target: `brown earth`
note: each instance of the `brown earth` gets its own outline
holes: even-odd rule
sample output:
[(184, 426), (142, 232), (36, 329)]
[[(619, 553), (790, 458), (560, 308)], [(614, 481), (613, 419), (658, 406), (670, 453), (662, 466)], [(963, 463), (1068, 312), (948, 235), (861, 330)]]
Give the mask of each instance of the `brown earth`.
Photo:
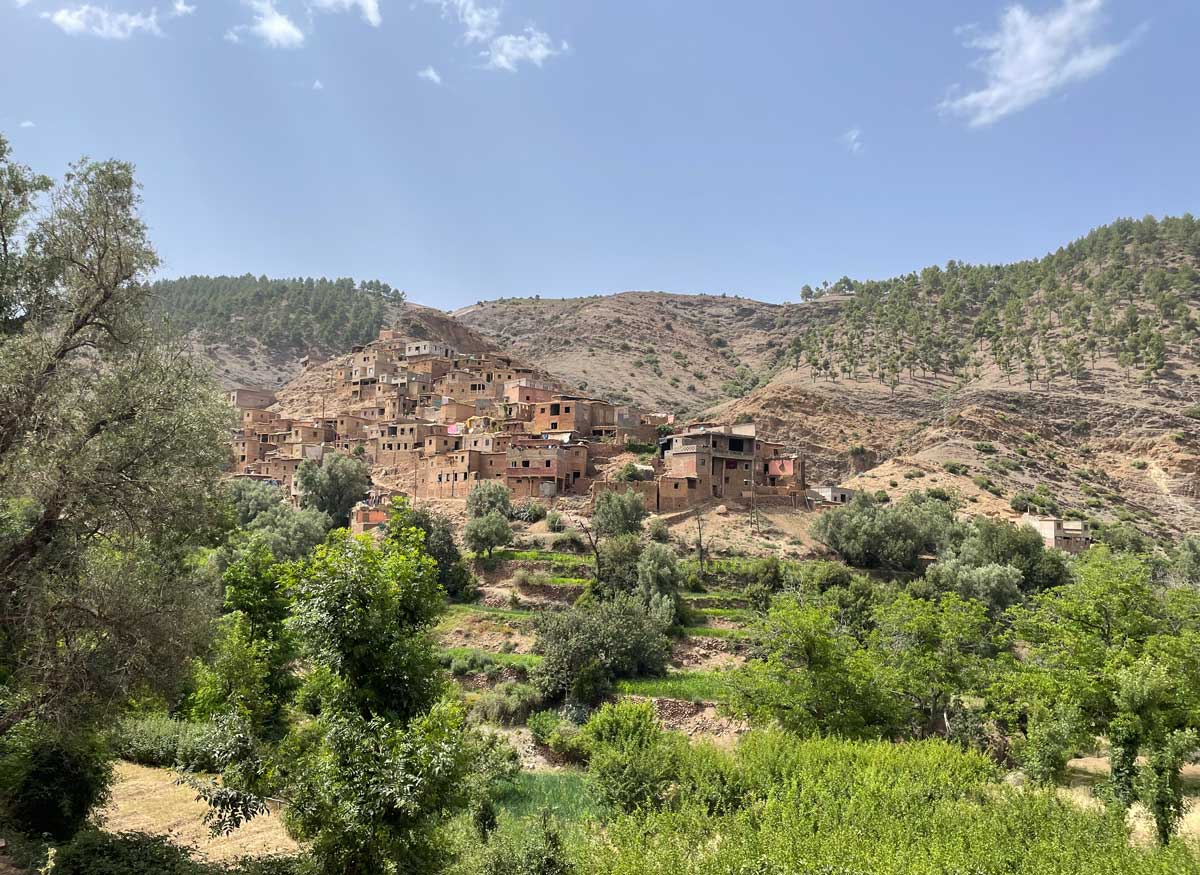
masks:
[(207, 805), (197, 800), (194, 790), (174, 785), (174, 774), (169, 770), (145, 767), (129, 763), (119, 763), (116, 768), (116, 778), (110, 803), (101, 813), (101, 825), (111, 832), (137, 831), (166, 836), (174, 843), (194, 848), (203, 857), (213, 860), (231, 860), (243, 856), (295, 853), (299, 846), (287, 835), (277, 814), (257, 817), (228, 836), (212, 837), (202, 820)]

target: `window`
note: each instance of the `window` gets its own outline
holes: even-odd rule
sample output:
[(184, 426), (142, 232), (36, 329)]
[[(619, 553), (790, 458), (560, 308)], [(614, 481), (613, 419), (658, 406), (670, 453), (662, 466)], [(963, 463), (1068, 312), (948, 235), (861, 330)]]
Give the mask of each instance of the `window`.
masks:
[(552, 460), (549, 459), (545, 460), (545, 465), (546, 469), (551, 467), (551, 461)]
[(522, 460), (522, 465), (520, 465), (524, 468), (529, 468), (530, 464), (529, 460)]
[(558, 427), (558, 422), (553, 420), (550, 424), (550, 429), (555, 431)]
[(572, 408), (568, 405), (564, 407), (564, 412), (566, 413), (570, 413)]
[(550, 405), (550, 414), (556, 416), (560, 414), (560, 405), (556, 403)]

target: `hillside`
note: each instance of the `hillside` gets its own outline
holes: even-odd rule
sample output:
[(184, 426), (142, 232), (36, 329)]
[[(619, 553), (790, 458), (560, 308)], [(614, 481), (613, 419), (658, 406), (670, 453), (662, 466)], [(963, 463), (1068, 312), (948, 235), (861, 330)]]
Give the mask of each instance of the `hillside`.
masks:
[[(191, 300), (219, 281), (180, 280), (167, 297), (227, 381), (276, 386), (299, 373), (298, 354), (310, 340), (317, 355), (348, 352), (349, 343), (330, 350), (332, 334), (318, 326), (330, 305), (358, 313), (350, 299), (372, 295), (380, 306), (340, 333), (363, 343), (384, 323), (473, 353), (495, 348), (520, 358), (571, 388), (650, 409), (729, 419), (753, 417), (761, 431), (809, 454), (811, 481), (855, 479), (853, 484), (895, 497), (936, 484), (960, 492), (974, 512), (1013, 517), (1017, 507), (1039, 507), (1106, 523), (1123, 521), (1158, 537), (1200, 528), (1200, 327), (1200, 222), (1185, 218), (1114, 222), (1041, 259), (1000, 266), (951, 263), (884, 281), (858, 282), (845, 278), (817, 289), (804, 288), (797, 303), (771, 304), (735, 297), (638, 292), (570, 299), (500, 299), (446, 313), (400, 302), (381, 285), (330, 285), (340, 304), (315, 306), (301, 295), (286, 344), (275, 330), (257, 342), (219, 343), (194, 319), (216, 306)], [(319, 367), (303, 374), (280, 394), (285, 408), (314, 409), (327, 381)], [(258, 280), (245, 287), (261, 294)]]
[(494, 348), (489, 341), (439, 310), (405, 302), (405, 294), (382, 282), (345, 279), (275, 279), (248, 276), (193, 276), (155, 282), (152, 287), (158, 306), (175, 330), (186, 336), (195, 349), (211, 363), (218, 379), (226, 386), (280, 387), (302, 372), (300, 361), (305, 355), (318, 362), (344, 353), (354, 346), (375, 340), (381, 327), (393, 325), (413, 337), (442, 340), (465, 352), (481, 352)]
[(1200, 527), (1200, 408), (1200, 223), (1185, 218), (1114, 222), (1044, 258), (1003, 266), (948, 264), (880, 282), (840, 281), (817, 290), (803, 289), (800, 302), (772, 306), (744, 299), (639, 292), (571, 300), (508, 299), (465, 308), (454, 315), (571, 383), (658, 408), (683, 409), (725, 419), (751, 417), (765, 433), (809, 453), (814, 481), (854, 478), (853, 484), (895, 497), (937, 484), (960, 492), (975, 512), (1011, 517), (1028, 504), (1109, 523), (1123, 521), (1160, 537)]

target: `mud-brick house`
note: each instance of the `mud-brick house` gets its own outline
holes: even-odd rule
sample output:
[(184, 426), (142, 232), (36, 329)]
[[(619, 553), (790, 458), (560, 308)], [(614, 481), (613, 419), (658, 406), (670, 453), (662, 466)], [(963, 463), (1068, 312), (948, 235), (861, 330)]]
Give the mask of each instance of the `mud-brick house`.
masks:
[(858, 494), (856, 490), (836, 485), (825, 485), (813, 488), (808, 491), (817, 498), (820, 503), (831, 505), (846, 505)]
[(1047, 548), (1062, 550), (1073, 554), (1085, 551), (1093, 542), (1089, 524), (1081, 520), (1073, 520), (1047, 515), (1037, 515), (1026, 513), (1021, 517), (1022, 524), (1033, 528), (1041, 535)]
[(555, 395), (548, 401), (535, 404), (531, 430), (534, 434), (551, 435), (573, 434), (582, 438), (602, 437), (616, 425), (615, 407), (611, 403), (581, 396)]
[(509, 381), (504, 387), (503, 397), (506, 402), (530, 405), (550, 401), (559, 390), (547, 384), (527, 379)]
[(588, 453), (586, 446), (581, 444), (567, 444), (553, 440), (523, 440), (516, 437), (507, 452), (507, 484), (515, 497), (545, 497), (586, 490), (591, 481), (587, 477)]
[(231, 405), (239, 409), (260, 409), (268, 407), (276, 403), (276, 395), (270, 391), (247, 388), (237, 388), (230, 391), (227, 396)]
[(271, 445), (255, 436), (249, 436), (238, 431), (231, 442), (234, 464), (234, 470), (239, 473), (245, 473), (248, 466), (264, 459)]
[(421, 358), (435, 358), (452, 359), (456, 358), (456, 353), (448, 344), (425, 340), (414, 340), (407, 343), (405, 349), (405, 358), (410, 361)]
[(665, 469), (664, 474), (671, 477), (696, 479), (696, 496), (739, 499), (751, 496), (756, 481), (755, 466), (759, 459), (759, 449), (753, 423), (731, 425), (702, 424), (664, 439), (662, 444)]
[(299, 492), (295, 484), (295, 475), (300, 465), (304, 460), (300, 458), (271, 457), (255, 464), (250, 472), (261, 477), (277, 481), (283, 489), (288, 498), (294, 503), (299, 500)]
[(505, 453), (482, 453), (471, 450), (459, 450), (434, 456), (428, 456), (417, 461), (416, 496), (423, 499), (434, 498), (464, 498), (478, 483), (490, 480), (502, 481), (505, 476)]
[(434, 381), (432, 388), (433, 392), (454, 400), (472, 402), (478, 399), (493, 398), (497, 397), (500, 386), (484, 380), (483, 375), (467, 370), (450, 370)]

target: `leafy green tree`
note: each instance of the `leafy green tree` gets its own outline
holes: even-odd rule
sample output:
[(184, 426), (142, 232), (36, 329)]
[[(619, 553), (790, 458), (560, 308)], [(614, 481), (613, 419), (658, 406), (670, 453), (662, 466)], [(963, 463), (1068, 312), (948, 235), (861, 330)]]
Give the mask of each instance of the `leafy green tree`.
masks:
[(469, 492), (466, 501), (466, 508), (468, 516), (472, 518), (484, 517), (493, 512), (497, 513), (506, 519), (511, 519), (513, 515), (513, 508), (511, 498), (511, 492), (504, 483), (497, 481), (488, 481), (478, 485)]
[(565, 697), (586, 704), (593, 704), (607, 693), (613, 679), (660, 674), (665, 670), (671, 644), (666, 634), (670, 621), (649, 615), (636, 597), (624, 595), (608, 600), (585, 603), (566, 611), (546, 612), (538, 616), (536, 651), (543, 655), (543, 661), (534, 669), (533, 678), (540, 692), (547, 698)]
[(994, 694), (1016, 713), (1032, 711), (1054, 702), (1076, 702), (1092, 735), (1106, 734), (1111, 741), (1112, 791), (1115, 801), (1127, 805), (1149, 787), (1153, 794), (1143, 800), (1156, 810), (1160, 831), (1175, 820), (1167, 796), (1179, 777), (1164, 772), (1139, 779), (1138, 755), (1144, 752), (1159, 771), (1175, 761), (1175, 745), (1200, 725), (1200, 688), (1193, 682), (1200, 664), (1200, 595), (1190, 590), (1166, 589), (1154, 583), (1147, 563), (1133, 554), (1115, 553), (1102, 546), (1094, 547), (1076, 562), (1074, 582), (1038, 594), (1028, 606), (1013, 610), (1014, 633), (1027, 647), (1027, 656), (1010, 675), (1000, 678)]
[(165, 336), (148, 312), (152, 296), (143, 281), (158, 264), (139, 214), (140, 196), (131, 165), (117, 161), (77, 162), (57, 186), (12, 160), (7, 142), (0, 138), (0, 393), (0, 687), (0, 743), (10, 754), (9, 733), (51, 733), (47, 727), (67, 727), (63, 746), (76, 749), (123, 706), (132, 689), (172, 693), (200, 645), (215, 605), (210, 578), (193, 558), (197, 548), (214, 543), (221, 529), (214, 499), (218, 475), (227, 461), (228, 408), (205, 372)]
[(683, 606), (678, 594), (684, 577), (675, 554), (671, 549), (659, 543), (651, 542), (645, 546), (637, 562), (637, 595), (652, 613), (669, 616), (675, 623), (680, 620)]
[(838, 627), (832, 606), (802, 602), (797, 596), (783, 595), (776, 599), (756, 635), (762, 646), (763, 659), (750, 661), (730, 675), (730, 706), (737, 712), (756, 720), (775, 721), (789, 731), (806, 735), (827, 733), (850, 737), (875, 737), (899, 728), (901, 716), (857, 637)]
[(349, 525), (350, 510), (360, 501), (366, 498), (370, 485), (369, 467), (363, 460), (340, 454), (330, 454), (320, 464), (307, 460), (301, 463), (296, 474), (296, 481), (301, 493), (302, 507), (315, 509), (327, 515), (338, 528)]
[(642, 524), (648, 514), (641, 496), (630, 488), (623, 493), (612, 491), (602, 492), (596, 499), (592, 519), (597, 536), (612, 536), (635, 534), (641, 531)]
[(421, 532), (411, 529), (393, 532), (381, 548), (368, 537), (336, 531), (307, 561), (289, 568), (289, 589), (295, 598), (292, 624), (306, 658), (325, 675), (319, 712), (311, 724), (294, 727), (272, 756), (271, 789), (288, 800), (284, 822), (297, 838), (308, 843), (312, 857), (321, 872), (365, 874), (392, 871), (432, 871), (440, 865), (435, 831), (443, 815), (468, 805), (479, 749), (460, 703), (445, 698), (430, 631), (444, 605), (433, 560), (423, 552)]
[(491, 511), (484, 516), (471, 518), (463, 529), (464, 540), (468, 548), (478, 554), (481, 553), (490, 558), (495, 550), (512, 542), (512, 529), (507, 519), (497, 511)]
[(462, 556), (454, 537), (454, 528), (450, 518), (427, 508), (413, 509), (404, 497), (392, 500), (387, 527), (389, 532), (413, 528), (421, 530), (425, 535), (424, 548), (437, 564), (439, 582), (451, 601), (466, 601), (475, 597), (477, 590), (474, 576)]

